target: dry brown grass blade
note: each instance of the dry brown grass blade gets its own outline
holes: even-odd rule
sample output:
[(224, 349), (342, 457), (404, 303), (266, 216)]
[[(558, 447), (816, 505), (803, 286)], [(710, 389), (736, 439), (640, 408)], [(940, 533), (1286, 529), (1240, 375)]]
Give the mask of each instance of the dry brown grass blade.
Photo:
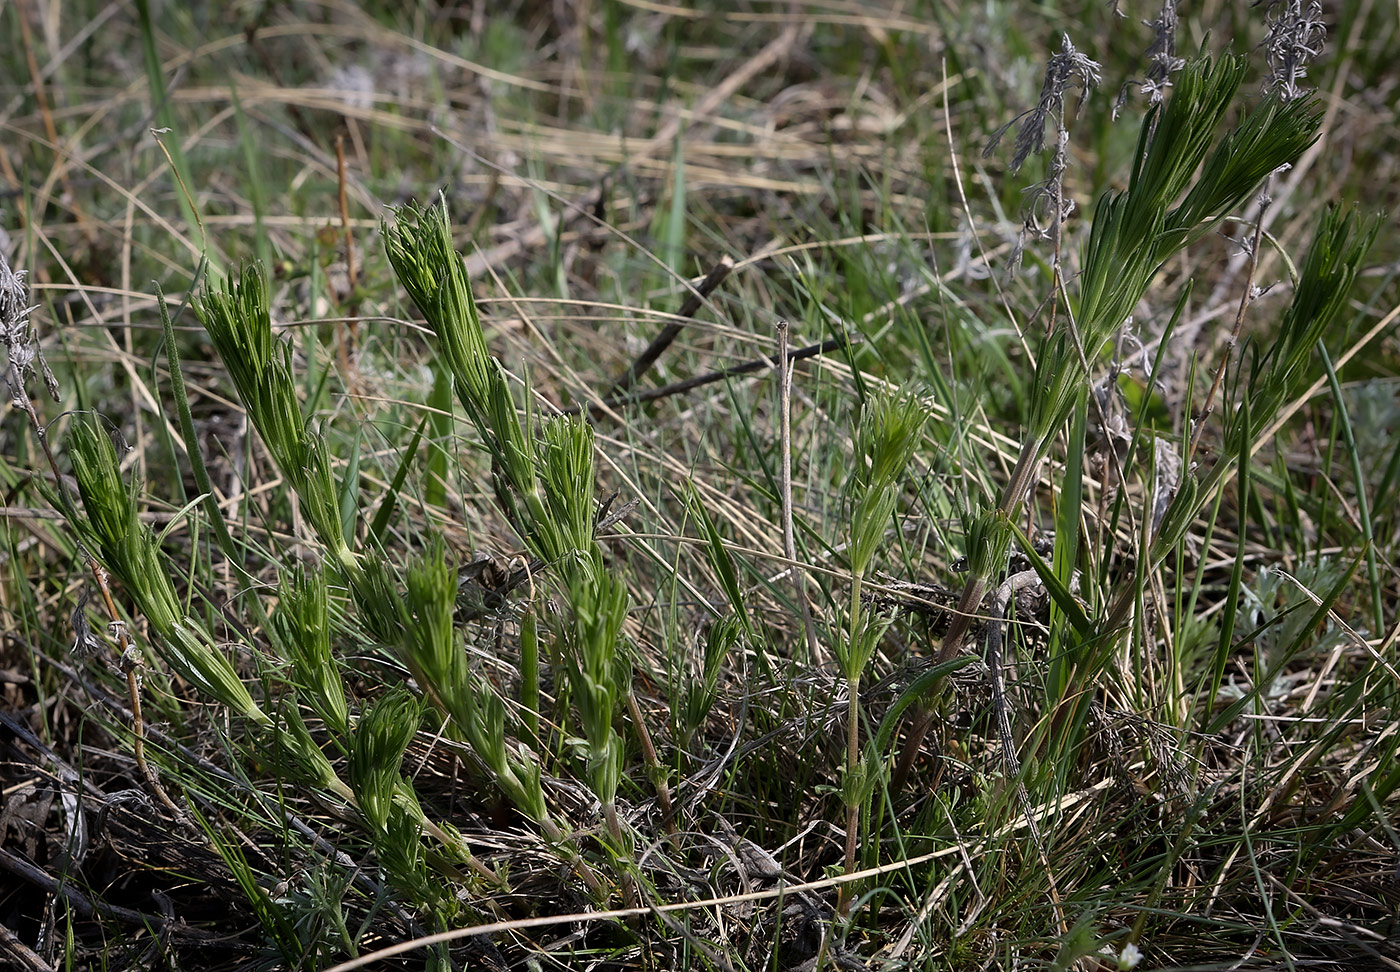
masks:
[(622, 374), (617, 377), (604, 398), (619, 399), (654, 365), (684, 329), (686, 319), (692, 317), (735, 267), (733, 259), (726, 255), (695, 285), (676, 313), (676, 320), (668, 322), (643, 351)]
[[(689, 115), (691, 127), (712, 113), (753, 79), (786, 55), (800, 35), (800, 27), (790, 22), (782, 32), (708, 93)], [(467, 274), (473, 278), (484, 274), (490, 268), (545, 244), (548, 236), (542, 226), (535, 226), (520, 237), (498, 245), (486, 251), (473, 254), (466, 259)], [(681, 133), (684, 122), (677, 114), (663, 124), (654, 136), (628, 156), (632, 164), (651, 158), (669, 148), (673, 140)], [(590, 215), (602, 200), (609, 181), (606, 176), (597, 185), (569, 206), (562, 218), (560, 231)]]

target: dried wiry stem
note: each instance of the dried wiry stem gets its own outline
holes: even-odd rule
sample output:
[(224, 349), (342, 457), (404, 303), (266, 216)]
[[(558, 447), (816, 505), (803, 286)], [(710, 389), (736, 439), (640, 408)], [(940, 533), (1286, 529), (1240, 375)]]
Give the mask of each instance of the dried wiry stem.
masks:
[[(336, 134), (335, 147), (337, 160), (338, 204), (344, 238), (347, 281), (347, 296), (353, 295), (356, 285), (356, 271), (353, 234), (350, 226), (347, 192), (347, 171), (343, 134)], [(355, 374), (352, 365), (357, 335), (355, 320), (348, 319), (343, 322), (342, 339), (339, 343), (339, 353), (342, 369), (354, 384)]]
[(605, 397), (609, 399), (625, 399), (627, 394), (655, 363), (680, 334), (685, 325), (685, 320), (698, 312), (704, 302), (726, 278), (735, 266), (733, 259), (726, 254), (693, 289), (675, 315), (680, 320), (673, 320), (665, 326), (628, 368), (615, 380)]
[(777, 324), (779, 348), (780, 448), (780, 482), (784, 552), (788, 561), (794, 565), (791, 570), (795, 598), (797, 602), (812, 663), (820, 668), (826, 662), (815, 634), (810, 607), (806, 595), (806, 572), (796, 565), (797, 559), (793, 521), (792, 482), (791, 404), (793, 364), (789, 354), (789, 329), (787, 320), (780, 320)]
[[(573, 406), (559, 410), (558, 414), (564, 416), (581, 414), (586, 409), (613, 408), (648, 403), (731, 378), (757, 373), (773, 367), (777, 362), (777, 355), (756, 358), (731, 367), (701, 374), (662, 387), (633, 392), (617, 398), (609, 398), (592, 406)], [(787, 352), (787, 359), (793, 362), (839, 350), (861, 342), (860, 335), (843, 335)]]
[(1260, 196), (1259, 209), (1250, 245), (1246, 274), (1230, 337), (1227, 344), (1227, 352), (1218, 362), (1209, 391), (1205, 399), (1190, 439), (1185, 464), (1188, 469), (1197, 449), (1207, 420), (1213, 409), (1215, 400), (1224, 377), (1230, 358), (1228, 351), (1236, 346), (1242, 331), (1247, 311), (1255, 295), (1254, 281), (1257, 270), (1259, 248), (1261, 244), (1266, 215), (1272, 201), (1270, 193), (1274, 177), (1270, 175)]
[[(343, 135), (338, 134), (335, 141), (337, 161), (338, 191), (338, 205), (345, 241), (348, 286), (353, 290), (357, 283), (357, 278), (354, 248), (354, 241), (349, 218), (347, 191), (347, 169)], [(354, 323), (350, 322), (349, 326), (353, 329)]]
[(644, 720), (642, 712), (630, 685), (624, 691), (629, 713), (636, 727), (645, 763), (654, 785), (667, 832), (673, 836), (677, 833), (674, 817), (672, 800), (664, 766), (659, 760), (653, 740)]

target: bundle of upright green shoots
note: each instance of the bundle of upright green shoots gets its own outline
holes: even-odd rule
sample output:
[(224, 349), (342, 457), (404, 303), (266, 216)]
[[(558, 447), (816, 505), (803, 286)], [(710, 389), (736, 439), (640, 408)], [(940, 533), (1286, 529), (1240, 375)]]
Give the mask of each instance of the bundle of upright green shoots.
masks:
[(589, 774), (617, 854), (626, 856), (626, 838), (616, 811), (616, 793), (621, 778), (623, 747), (613, 725), (618, 702), (626, 693), (631, 671), (620, 648), (628, 601), (626, 588), (607, 568), (595, 535), (593, 428), (580, 417), (548, 417), (537, 429), (533, 404), (527, 404), (522, 421), (502, 365), (489, 353), (467, 275), (453, 244), (445, 202), (426, 211), (408, 206), (384, 225), (390, 263), (437, 337), (457, 395), (491, 458), (492, 483), (501, 510), (521, 532), (529, 552), (543, 562), (569, 609), (555, 633), (587, 745)]
[[(1014, 534), (1012, 523), (1031, 491), (1038, 470), (1073, 412), (1088, 408), (1090, 371), (1168, 259), (1215, 229), (1251, 195), (1271, 172), (1296, 160), (1316, 138), (1321, 115), (1312, 100), (1268, 96), (1222, 139), (1214, 134), (1232, 105), (1247, 68), (1244, 56), (1225, 55), (1217, 60), (1202, 56), (1190, 61), (1175, 77), (1167, 103), (1150, 109), (1143, 121), (1127, 189), (1106, 193), (1095, 206), (1074, 296), (1055, 294), (1065, 319), (1053, 321), (1038, 353), (1028, 426), (1016, 464), (995, 505), (969, 514), (967, 525), (968, 575), (951, 624), (935, 657), (945, 663), (959, 651), (994, 577), (1003, 569)], [(913, 724), (894, 779), (905, 780), (933, 716), (927, 709)], [(1111, 625), (1121, 625), (1127, 615), (1118, 609), (1106, 615)]]

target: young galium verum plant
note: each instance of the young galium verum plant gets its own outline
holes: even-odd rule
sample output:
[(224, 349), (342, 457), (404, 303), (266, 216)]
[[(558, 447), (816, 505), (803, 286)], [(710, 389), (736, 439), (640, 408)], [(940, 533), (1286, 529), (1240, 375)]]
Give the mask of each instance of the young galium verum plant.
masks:
[(298, 497), (303, 514), (338, 568), (350, 576), (358, 567), (358, 559), (348, 545), (328, 448), (322, 435), (314, 431), (303, 417), (297, 396), (290, 343), (273, 338), (265, 273), (260, 267), (251, 264), (243, 269), (240, 279), (206, 291), (195, 307), (237, 389), (241, 401), (279, 470)]
[(410, 566), (407, 578), (407, 601), (413, 620), (406, 630), (404, 654), (409, 665), (431, 696), (450, 718), (455, 731), (469, 743), (486, 764), (509, 799), (529, 818), (540, 823), (548, 818), (538, 761), (530, 750), (520, 746), (508, 749), (504, 706), (499, 696), (471, 669), (463, 640), (453, 621), (456, 586), (456, 575), (447, 562), (440, 539), (433, 541), (424, 555)]
[(357, 726), (349, 760), (349, 779), (381, 865), (392, 877), (397, 887), (410, 893), (419, 904), (429, 908), (441, 922), (451, 919), (456, 899), (430, 878), (424, 862), (421, 838), (425, 816), (410, 783), (401, 776), (402, 759), (421, 722), (420, 702), (401, 686), (385, 694), (363, 713)]
[(848, 723), (846, 775), (842, 796), (847, 809), (846, 873), (854, 871), (861, 815), (877, 773), (874, 766), (862, 766), (859, 757), (860, 681), (893, 617), (865, 610), (862, 600), (862, 585), (889, 528), (908, 465), (921, 441), (929, 411), (914, 397), (898, 397), (883, 390), (868, 400), (855, 440), (856, 446), (849, 498), (850, 530), (847, 551), (851, 572), (851, 588), (845, 637), (837, 641), (837, 659), (847, 683)]
[(457, 395), (491, 455), (493, 481), (498, 502), (523, 535), (528, 548), (557, 577), (570, 611), (557, 636), (568, 653), (565, 668), (588, 746), (590, 775), (615, 840), (622, 840), (613, 805), (621, 773), (622, 745), (611, 723), (629, 671), (618, 652), (627, 605), (626, 587), (607, 571), (594, 536), (594, 448), (592, 428), (584, 420), (557, 415), (542, 423), (540, 444), (531, 440), (533, 408), (527, 408), (522, 423), (502, 367), (489, 353), (468, 277), (453, 244), (445, 202), (425, 212), (409, 205), (384, 224), (389, 261), (439, 340)]
[[(445, 202), (425, 211), (408, 204), (383, 225), (387, 253), (395, 272), (436, 335), (458, 396), (493, 461), (493, 483), (498, 502), (515, 525), (543, 522), (545, 517), (535, 480), (535, 454), (499, 362), (489, 354), (469, 279), (452, 242), (450, 223)], [(526, 510), (517, 509), (517, 496), (526, 503)]]
[(116, 451), (106, 431), (90, 415), (81, 415), (74, 421), (69, 440), (73, 470), (86, 517), (74, 521), (85, 542), (98, 552), (110, 571), (119, 578), (155, 633), (158, 653), (181, 677), (212, 698), (259, 725), (271, 725), (271, 720), (257, 705), (230, 662), (214, 646), (213, 640), (199, 622), (186, 616), (170, 579), (171, 573), (151, 528), (139, 520), (138, 484), (127, 485), (121, 476)]
[(349, 709), (340, 672), (332, 653), (327, 584), (323, 571), (298, 566), (289, 582), (283, 581), (280, 597), (281, 609), (271, 617), (271, 628), (291, 664), (295, 682), (302, 694), (333, 735), (344, 739), (350, 732)]

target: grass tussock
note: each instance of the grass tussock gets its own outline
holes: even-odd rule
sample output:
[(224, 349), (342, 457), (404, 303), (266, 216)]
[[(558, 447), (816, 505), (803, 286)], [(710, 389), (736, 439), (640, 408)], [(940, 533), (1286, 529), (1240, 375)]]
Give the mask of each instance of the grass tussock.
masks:
[(0, 955), (15, 968), (1232, 969), (1400, 967), (1400, 643), (1397, 289), (1395, 12), (1362, 1), (1331, 10), (1284, 1), (1190, 11), (1080, 7), (823, 5), (716, 12), (630, 3), (213, 8), (11, 5), (0, 288), (8, 409), (0, 428)]

